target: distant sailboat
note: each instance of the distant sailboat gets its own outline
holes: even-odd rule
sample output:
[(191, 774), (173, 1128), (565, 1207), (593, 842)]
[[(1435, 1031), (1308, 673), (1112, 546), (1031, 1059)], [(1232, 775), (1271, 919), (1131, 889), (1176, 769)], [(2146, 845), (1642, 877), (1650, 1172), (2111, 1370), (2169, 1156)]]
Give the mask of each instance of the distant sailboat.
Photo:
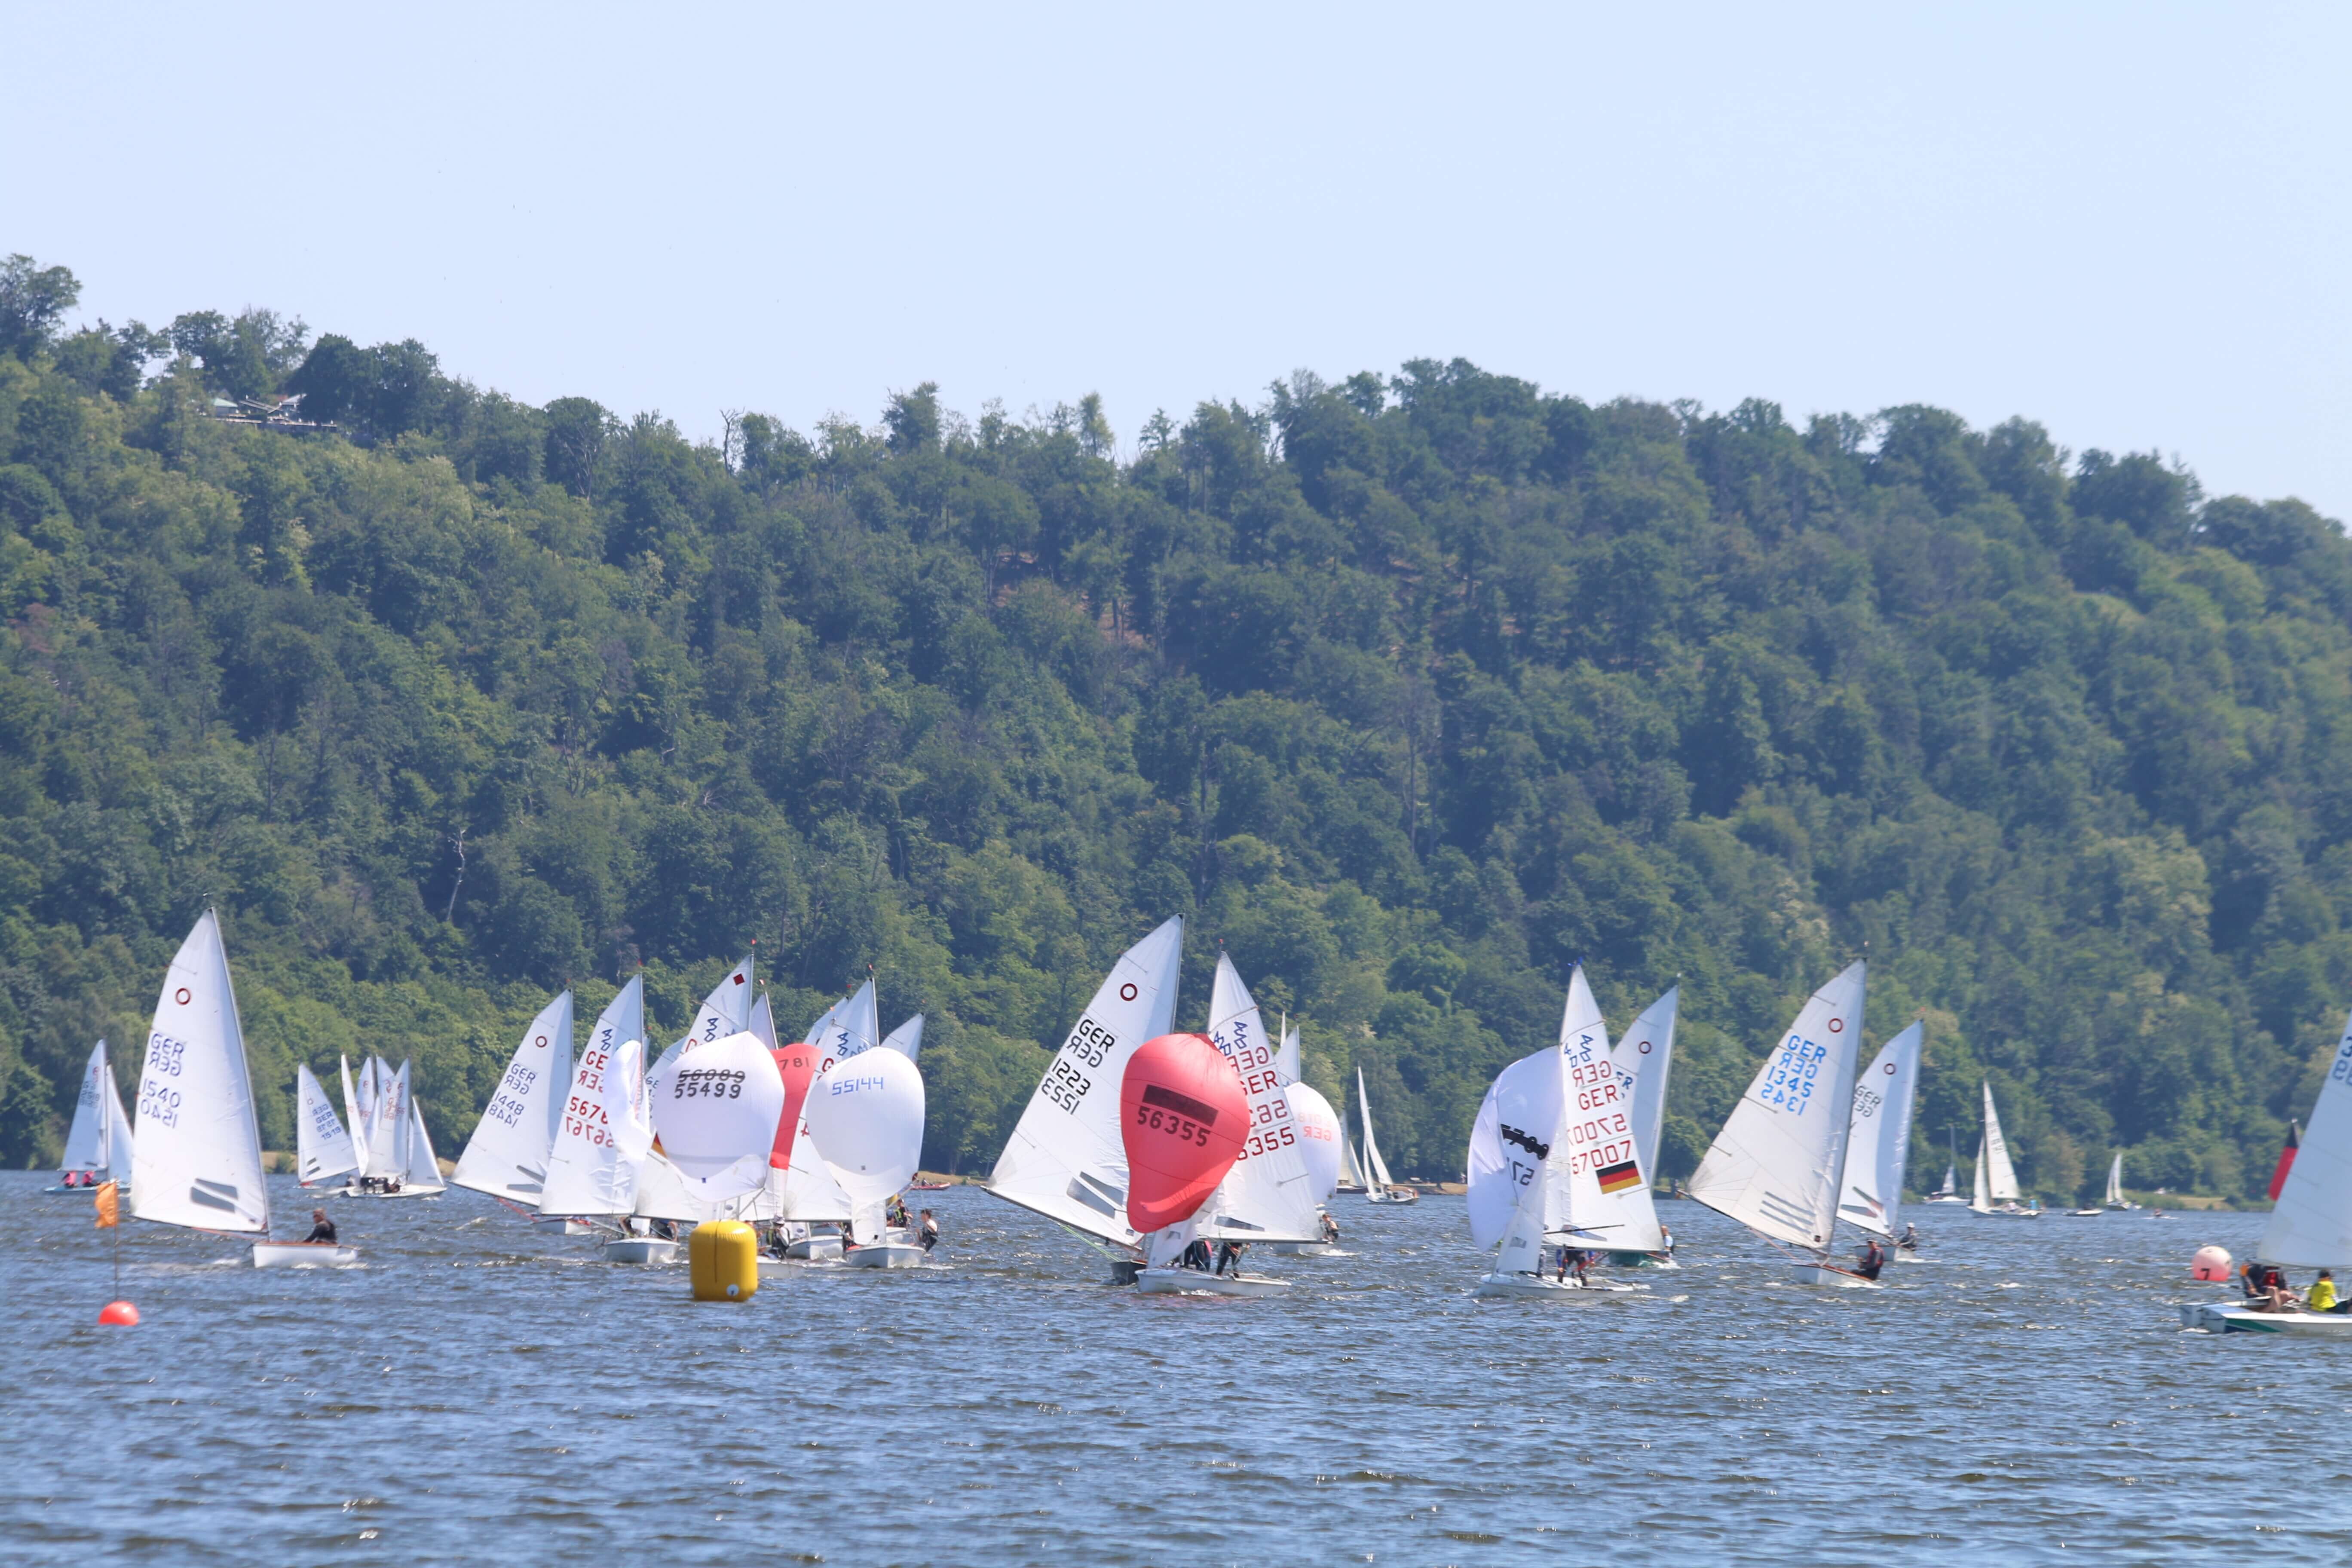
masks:
[(1337, 1194), (1360, 1194), (1369, 1191), (1369, 1185), (1360, 1159), (1351, 1136), (1342, 1127), (1342, 1159), (1340, 1175), (1334, 1190)]
[(1988, 1079), (1983, 1084), (1983, 1127), (1975, 1179), (1975, 1197), (1969, 1207), (1977, 1214), (2004, 1217), (2040, 1217), (2039, 1208), (2023, 1206), (2019, 1201), (2021, 1194)]
[(297, 1170), (299, 1183), (307, 1188), (350, 1173), (358, 1167), (358, 1152), (349, 1134), (337, 1117), (331, 1100), (307, 1065), (298, 1063)]
[(1948, 1139), (1951, 1145), (1947, 1172), (1939, 1187), (1924, 1200), (1930, 1205), (1966, 1205), (1969, 1200), (1959, 1192), (1957, 1176), (1957, 1152), (1956, 1131), (1948, 1130)]
[(1858, 961), (1812, 995), (1763, 1063), (1688, 1184), (1689, 1197), (1738, 1221), (1766, 1239), (1811, 1255), (1797, 1270), (1800, 1282), (1875, 1288), (1876, 1284), (1829, 1260), (1847, 1154), (1865, 988), (1865, 965)]
[(1361, 1149), (1367, 1201), (1373, 1203), (1410, 1203), (1417, 1201), (1419, 1193), (1414, 1189), (1395, 1184), (1377, 1145), (1362, 1070), (1359, 1065), (1357, 1107), (1359, 1110), (1362, 1139)]
[(358, 1258), (355, 1247), (272, 1242), (256, 1109), (238, 1016), (217, 917), (206, 910), (177, 952), (159, 994), (140, 1086), (131, 1211), (135, 1217), (198, 1231), (252, 1235), (256, 1267), (351, 1263)]
[(108, 1179), (128, 1185), (133, 1163), (134, 1138), (109, 1064), (106, 1041), (100, 1039), (87, 1061), (60, 1168), (59, 1183), (44, 1190), (52, 1193), (88, 1191)]
[(1851, 1116), (1844, 1183), (1838, 1207), (1838, 1218), (1881, 1239), (1893, 1240), (1901, 1203), (1925, 1025), (1916, 1021), (1887, 1041), (1856, 1082)]

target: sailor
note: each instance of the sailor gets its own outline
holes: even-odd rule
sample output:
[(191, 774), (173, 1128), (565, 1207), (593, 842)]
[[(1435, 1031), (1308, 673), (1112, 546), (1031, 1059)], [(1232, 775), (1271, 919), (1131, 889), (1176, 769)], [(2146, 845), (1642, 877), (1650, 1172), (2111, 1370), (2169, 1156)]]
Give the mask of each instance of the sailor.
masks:
[(940, 1227), (932, 1211), (925, 1207), (920, 1213), (920, 1225), (919, 1232), (919, 1241), (927, 1255), (935, 1248), (940, 1239)]
[(1919, 1247), (1919, 1237), (1915, 1224), (1906, 1223), (1906, 1230), (1896, 1245), (1903, 1250), (1916, 1253)]
[(1321, 1216), (1320, 1226), (1323, 1241), (1328, 1245), (1336, 1244), (1340, 1238), (1341, 1231), (1334, 1217), (1326, 1211)]
[(1214, 1273), (1221, 1278), (1225, 1274), (1229, 1265), (1234, 1277), (1239, 1278), (1242, 1272), (1240, 1263), (1243, 1252), (1243, 1244), (1228, 1239), (1219, 1241)]
[(1181, 1266), (1200, 1271), (1208, 1271), (1211, 1266), (1211, 1254), (1206, 1239), (1196, 1238), (1186, 1248), (1181, 1258)]
[(909, 1221), (907, 1209), (900, 1195), (893, 1194), (886, 1204), (886, 1223), (892, 1228), (908, 1228)]
[(1886, 1261), (1886, 1255), (1880, 1238), (1874, 1235), (1867, 1237), (1865, 1245), (1858, 1257), (1855, 1272), (1864, 1279), (1874, 1280), (1877, 1279)]
[(337, 1244), (338, 1240), (337, 1229), (323, 1209), (313, 1209), (313, 1227), (304, 1240), (308, 1243)]
[(2339, 1300), (2330, 1269), (2321, 1269), (2305, 1299), (2305, 1310), (2316, 1313), (2341, 1313), (2352, 1308), (2352, 1299)]

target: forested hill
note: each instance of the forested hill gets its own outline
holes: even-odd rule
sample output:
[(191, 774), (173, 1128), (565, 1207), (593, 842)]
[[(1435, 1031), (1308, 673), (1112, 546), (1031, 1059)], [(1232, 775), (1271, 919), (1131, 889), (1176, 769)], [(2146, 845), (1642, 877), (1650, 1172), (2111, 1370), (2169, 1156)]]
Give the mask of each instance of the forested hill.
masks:
[[(789, 1025), (875, 970), (886, 1024), (927, 1010), (931, 1166), (982, 1170), (1108, 962), (1171, 911), (1191, 918), (1182, 1020), (1198, 1024), (1220, 942), (1268, 1007), (1304, 1024), (1309, 1077), (1338, 1102), (1363, 1069), (1398, 1173), (1454, 1176), (1476, 1100), (1498, 1065), (1554, 1037), (1568, 969), (1581, 955), (1616, 1027), (1680, 974), (1684, 1010), (1666, 1167), (1685, 1172), (1801, 997), (1867, 946), (1872, 1043), (1925, 1010), (1930, 1032), (1914, 1178), (1939, 1175), (1948, 1125), (1972, 1149), (1979, 1079), (1991, 1078), (2030, 1184), (2053, 1199), (2089, 1189), (2121, 1146), (2135, 1186), (2255, 1191), (2352, 998), (2352, 543), (2301, 502), (2215, 499), (2155, 456), (2070, 455), (2023, 418), (1982, 432), (1922, 405), (1790, 424), (1777, 405), (1590, 405), (1457, 361), (1287, 384), (1114, 433), (1097, 400), (1026, 415), (950, 413), (928, 384), (805, 434), (746, 413), (717, 447), (576, 397), (534, 408), (452, 377), (415, 342), (363, 347), (258, 311), (74, 330), (71, 276), (16, 258), (0, 279), (0, 1160), (53, 1158), (89, 1041), (104, 1033), (129, 1085), (163, 963), (208, 899), (225, 918), (270, 1143), (290, 1140), (294, 1063), (367, 1049), (414, 1058), (436, 1141), (454, 1154), (531, 1009), (568, 981), (591, 1011), (641, 964), (664, 1029), (754, 940)], [(215, 403), (299, 392), (320, 433), (229, 423)]]

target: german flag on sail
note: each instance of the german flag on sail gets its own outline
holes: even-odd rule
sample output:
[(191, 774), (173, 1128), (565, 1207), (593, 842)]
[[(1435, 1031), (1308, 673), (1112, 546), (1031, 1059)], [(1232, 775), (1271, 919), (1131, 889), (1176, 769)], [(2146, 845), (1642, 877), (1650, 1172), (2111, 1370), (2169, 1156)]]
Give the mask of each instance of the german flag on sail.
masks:
[(1596, 1173), (1599, 1188), (1604, 1194), (1613, 1194), (1641, 1185), (1642, 1178), (1636, 1161), (1628, 1160), (1619, 1163), (1600, 1168)]

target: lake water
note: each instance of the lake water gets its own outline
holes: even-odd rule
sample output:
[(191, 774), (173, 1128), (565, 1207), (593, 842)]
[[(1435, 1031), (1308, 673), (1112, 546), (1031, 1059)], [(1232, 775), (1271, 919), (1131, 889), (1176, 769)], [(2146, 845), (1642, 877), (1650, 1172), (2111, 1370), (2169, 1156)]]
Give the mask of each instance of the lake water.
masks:
[[(1098, 1563), (2157, 1561), (2248, 1550), (2263, 1563), (2352, 1559), (2352, 1495), (2346, 1490), (2352, 1345), (2181, 1331), (2170, 1302), (2212, 1292), (2185, 1279), (2197, 1244), (2250, 1248), (2260, 1215), (2118, 1215), (2015, 1223), (1918, 1209), (1933, 1261), (1895, 1268), (1884, 1293), (1798, 1289), (1765, 1246), (1690, 1203), (1663, 1204), (1687, 1267), (1643, 1276), (1648, 1291), (1552, 1303), (1474, 1302), (1465, 1293), (1483, 1269), (1455, 1197), (1392, 1209), (1335, 1199), (1352, 1258), (1265, 1260), (1299, 1285), (1276, 1301), (1145, 1298), (1109, 1286), (1101, 1262), (1050, 1226), (971, 1189), (929, 1195), (948, 1231), (939, 1267), (897, 1273), (794, 1267), (742, 1305), (692, 1304), (684, 1272), (602, 1265), (588, 1241), (538, 1234), (484, 1197), (331, 1204), (364, 1268), (257, 1272), (236, 1243), (126, 1224), (122, 1291), (145, 1315), (132, 1331), (95, 1326), (111, 1276), (87, 1198), (40, 1195), (47, 1176), (0, 1175), (1, 1560), (25, 1562)], [(280, 1216), (310, 1207), (287, 1178), (273, 1178)]]

